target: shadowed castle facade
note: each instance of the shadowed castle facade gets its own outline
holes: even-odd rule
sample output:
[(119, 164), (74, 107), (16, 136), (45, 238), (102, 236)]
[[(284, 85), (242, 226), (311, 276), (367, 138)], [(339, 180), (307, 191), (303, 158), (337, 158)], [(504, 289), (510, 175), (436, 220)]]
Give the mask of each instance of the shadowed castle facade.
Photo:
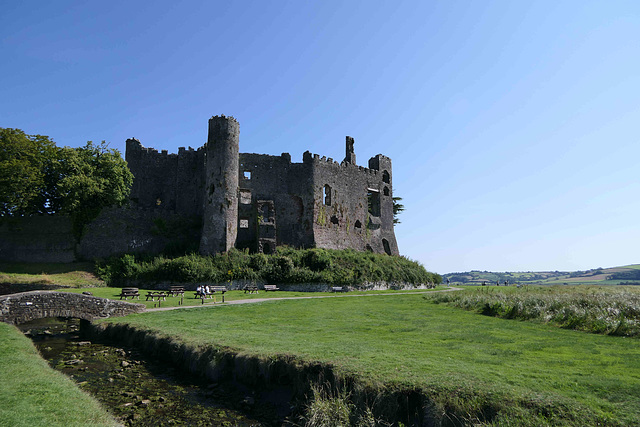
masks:
[(353, 138), (346, 137), (346, 154), (342, 163), (305, 151), (302, 163), (292, 163), (290, 153), (275, 156), (239, 152), (239, 124), (233, 117), (215, 116), (210, 119), (207, 144), (197, 150), (180, 148), (177, 154), (146, 148), (136, 139), (126, 140), (126, 160), (135, 178), (131, 194), (131, 208), (157, 212), (164, 211), (183, 217), (203, 218), (199, 241), (199, 251), (203, 254), (223, 252), (233, 247), (271, 254), (278, 245), (307, 248), (351, 249), (399, 255), (393, 224), (392, 175), (391, 159), (380, 154), (369, 159), (367, 167), (357, 166)]

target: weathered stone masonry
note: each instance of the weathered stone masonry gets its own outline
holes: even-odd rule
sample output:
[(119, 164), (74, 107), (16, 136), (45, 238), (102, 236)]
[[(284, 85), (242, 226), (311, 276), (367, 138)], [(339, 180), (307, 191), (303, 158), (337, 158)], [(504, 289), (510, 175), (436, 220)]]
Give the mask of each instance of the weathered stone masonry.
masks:
[(127, 140), (126, 160), (135, 178), (131, 196), (133, 206), (141, 209), (168, 210), (184, 216), (201, 214), (203, 218), (199, 249), (204, 254), (223, 252), (235, 246), (269, 254), (279, 245), (341, 249), (350, 248), (398, 255), (398, 250), (393, 227), (392, 176), (391, 159), (380, 154), (370, 159), (366, 168), (355, 164), (354, 138), (346, 137), (346, 156), (341, 163), (306, 151), (302, 163), (292, 163), (290, 153), (274, 156), (239, 152), (239, 123), (232, 117), (216, 116), (209, 119), (209, 135), (207, 145), (197, 150), (180, 148), (177, 155), (146, 148), (136, 139)]
[(239, 124), (233, 117), (215, 116), (210, 119), (207, 144), (198, 149), (179, 147), (177, 155), (145, 147), (136, 139), (126, 140), (126, 161), (134, 176), (129, 206), (104, 209), (95, 221), (85, 227), (81, 240), (76, 243), (68, 218), (54, 216), (17, 218), (0, 223), (0, 261), (69, 262), (73, 260), (103, 258), (128, 252), (156, 254), (172, 249), (198, 250), (204, 254), (223, 252), (233, 247), (271, 254), (280, 245), (304, 248), (352, 249), (397, 255), (398, 251), (393, 225), (392, 160), (380, 154), (369, 159), (367, 167), (357, 165), (353, 138), (346, 137), (345, 158), (340, 162), (308, 152), (304, 152), (302, 164), (293, 162), (288, 152), (278, 156), (239, 152)]
[(49, 291), (34, 291), (2, 296), (0, 296), (0, 321), (16, 325), (40, 318), (57, 317), (79, 318), (90, 321), (100, 318), (124, 316), (128, 314), (142, 312), (146, 307), (142, 304), (136, 304), (123, 301), (117, 301), (79, 294)]

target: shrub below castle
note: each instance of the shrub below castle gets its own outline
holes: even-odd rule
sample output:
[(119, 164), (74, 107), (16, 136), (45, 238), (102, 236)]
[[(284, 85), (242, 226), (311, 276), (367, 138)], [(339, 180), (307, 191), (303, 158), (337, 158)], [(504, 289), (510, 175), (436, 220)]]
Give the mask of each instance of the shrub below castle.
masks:
[(414, 284), (441, 283), (441, 276), (427, 271), (420, 263), (402, 257), (346, 250), (310, 249), (301, 250), (284, 247), (279, 247), (274, 255), (254, 254), (232, 249), (228, 253), (211, 256), (204, 256), (193, 254), (176, 258), (158, 257), (152, 258), (138, 257), (128, 254), (98, 264), (97, 271), (101, 278), (111, 285), (124, 285), (131, 282), (146, 283), (170, 281), (180, 283), (220, 283), (232, 280), (259, 280), (278, 283), (327, 283), (337, 285), (358, 285), (370, 282), (400, 282)]

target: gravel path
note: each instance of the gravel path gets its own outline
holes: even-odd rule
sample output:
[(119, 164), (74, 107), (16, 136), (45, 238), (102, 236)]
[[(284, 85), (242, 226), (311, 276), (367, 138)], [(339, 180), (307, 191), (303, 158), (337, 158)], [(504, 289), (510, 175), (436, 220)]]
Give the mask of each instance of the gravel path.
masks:
[(303, 299), (326, 298), (366, 297), (370, 297), (394, 295), (403, 295), (426, 294), (445, 292), (456, 291), (462, 290), (462, 288), (451, 287), (447, 289), (436, 291), (425, 291), (405, 292), (378, 294), (347, 294), (329, 295), (315, 296), (293, 297), (256, 298), (252, 299), (236, 300), (223, 303), (208, 303), (200, 305), (188, 306), (183, 306), (147, 309), (145, 312), (152, 312), (194, 308), (207, 307), (218, 307), (222, 305), (234, 305), (254, 303), (283, 300), (296, 300)]

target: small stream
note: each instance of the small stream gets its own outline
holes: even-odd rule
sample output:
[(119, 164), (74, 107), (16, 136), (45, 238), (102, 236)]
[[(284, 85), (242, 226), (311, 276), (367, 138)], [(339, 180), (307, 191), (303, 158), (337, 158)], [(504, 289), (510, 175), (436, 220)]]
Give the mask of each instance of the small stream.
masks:
[(64, 373), (73, 379), (79, 387), (96, 397), (112, 415), (126, 426), (167, 426), (180, 425), (203, 426), (269, 426), (282, 425), (282, 420), (273, 407), (261, 403), (250, 393), (242, 393), (229, 385), (204, 382), (199, 378), (175, 369), (168, 364), (148, 359), (137, 350), (83, 340), (80, 333), (80, 319), (56, 319), (48, 318), (20, 325), (20, 329), (31, 338), (41, 354), (53, 368)]

